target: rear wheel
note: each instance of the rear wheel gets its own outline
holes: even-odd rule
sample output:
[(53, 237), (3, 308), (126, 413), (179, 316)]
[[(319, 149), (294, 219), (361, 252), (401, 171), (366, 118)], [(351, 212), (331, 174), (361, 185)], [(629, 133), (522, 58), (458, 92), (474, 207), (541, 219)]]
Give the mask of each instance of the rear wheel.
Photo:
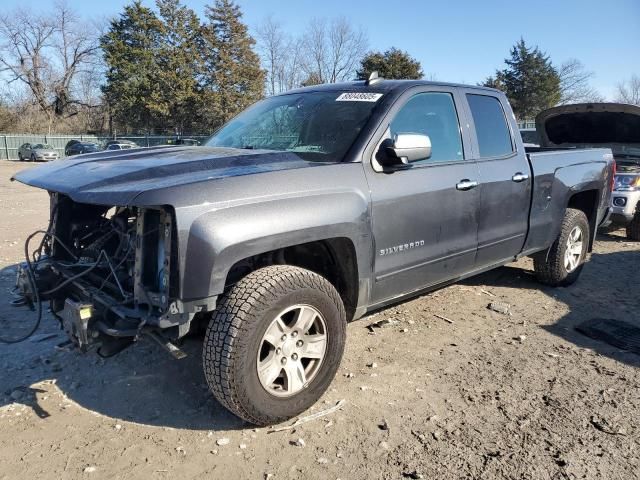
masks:
[(206, 379), (215, 397), (222, 405), (241, 418), (256, 425), (267, 425), (282, 422), (304, 411), (318, 400), (333, 380), (343, 354), (346, 334), (346, 315), (340, 296), (330, 282), (314, 272), (291, 266), (270, 266), (250, 273), (223, 295), (207, 329), (203, 350), (203, 364)]
[(586, 215), (582, 211), (568, 208), (565, 213), (559, 236), (549, 249), (534, 256), (534, 269), (538, 280), (542, 283), (553, 286), (567, 286), (574, 283), (579, 276), (586, 260), (589, 241), (589, 225)]
[(637, 210), (631, 222), (627, 225), (626, 230), (626, 235), (628, 239), (636, 241), (640, 241), (640, 210)]
[(21, 152), (18, 153), (19, 161), (23, 161), (24, 159), (21, 153)]

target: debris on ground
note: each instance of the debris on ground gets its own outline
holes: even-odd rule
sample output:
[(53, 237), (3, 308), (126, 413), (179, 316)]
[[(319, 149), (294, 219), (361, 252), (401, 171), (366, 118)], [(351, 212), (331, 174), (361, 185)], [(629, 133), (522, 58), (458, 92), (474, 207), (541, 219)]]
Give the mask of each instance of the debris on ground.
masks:
[(444, 316), (438, 314), (434, 314), (435, 317), (445, 321), (450, 324), (456, 323), (454, 321)]
[(288, 426), (278, 427), (271, 430), (267, 433), (273, 433), (291, 429), (308, 422), (322, 417), (330, 414), (338, 410), (346, 403), (346, 399), (341, 399), (333, 406), (327, 409), (298, 419), (292, 424)]
[(374, 329), (379, 329), (388, 327), (396, 325), (399, 323), (397, 320), (391, 319), (383, 319), (368, 325), (367, 328), (372, 332), (374, 332)]
[(217, 440), (216, 443), (219, 446), (224, 446), (229, 444), (230, 443), (230, 439), (225, 437)]
[(300, 447), (302, 448), (306, 446), (306, 443), (304, 439), (303, 438), (299, 438), (296, 440), (292, 440), (290, 443), (295, 446)]
[(611, 435), (627, 435), (626, 429), (618, 424), (611, 422), (606, 419), (596, 416), (592, 416), (590, 421), (593, 426), (598, 430)]
[(487, 307), (488, 309), (501, 314), (510, 316), (511, 314), (510, 307), (511, 307), (508, 303), (502, 302), (491, 302)]
[(423, 474), (419, 473), (419, 472), (415, 470), (411, 472), (405, 472), (401, 475), (403, 475), (403, 477), (412, 479), (417, 480), (422, 479), (424, 478)]

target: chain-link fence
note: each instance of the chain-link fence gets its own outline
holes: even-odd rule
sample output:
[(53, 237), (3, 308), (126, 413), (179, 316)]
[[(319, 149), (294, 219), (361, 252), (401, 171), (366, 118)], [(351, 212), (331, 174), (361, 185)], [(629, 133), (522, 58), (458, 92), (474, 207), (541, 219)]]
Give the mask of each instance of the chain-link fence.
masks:
[[(139, 135), (119, 136), (115, 137), (111, 136), (99, 136), (84, 134), (75, 135), (43, 134), (4, 134), (0, 133), (0, 160), (17, 160), (19, 147), (25, 143), (36, 144), (47, 144), (56, 150), (61, 158), (65, 156), (65, 146), (71, 140), (78, 140), (84, 142), (90, 142), (102, 145), (111, 140), (124, 140), (133, 142), (140, 147), (144, 147), (173, 144), (176, 140), (176, 136), (166, 135)], [(187, 139), (194, 139), (201, 143), (209, 137), (209, 135), (184, 135), (180, 138)]]

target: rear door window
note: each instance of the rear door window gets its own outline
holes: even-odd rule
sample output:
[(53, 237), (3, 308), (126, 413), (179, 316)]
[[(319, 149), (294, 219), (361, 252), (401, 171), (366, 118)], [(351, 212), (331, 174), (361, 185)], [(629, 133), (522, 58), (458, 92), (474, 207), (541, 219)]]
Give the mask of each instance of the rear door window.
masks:
[(498, 98), (490, 96), (473, 94), (466, 94), (473, 118), (479, 147), (479, 154), (480, 158), (487, 158), (500, 157), (510, 155), (514, 151), (512, 139), (503, 109)]

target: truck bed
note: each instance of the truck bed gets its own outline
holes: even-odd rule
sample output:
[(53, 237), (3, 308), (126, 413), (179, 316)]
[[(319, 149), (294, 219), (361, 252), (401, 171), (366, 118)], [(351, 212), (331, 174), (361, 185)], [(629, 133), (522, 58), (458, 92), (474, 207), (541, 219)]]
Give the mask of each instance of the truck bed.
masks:
[(606, 215), (610, 190), (609, 186), (613, 173), (613, 156), (610, 149), (590, 149), (533, 147), (526, 149), (533, 180), (532, 199), (529, 224), (529, 232), (523, 252), (523, 255), (546, 248), (551, 245), (558, 234), (568, 200), (574, 192), (583, 192), (585, 202), (592, 202), (592, 207), (598, 209), (592, 228), (592, 234)]

